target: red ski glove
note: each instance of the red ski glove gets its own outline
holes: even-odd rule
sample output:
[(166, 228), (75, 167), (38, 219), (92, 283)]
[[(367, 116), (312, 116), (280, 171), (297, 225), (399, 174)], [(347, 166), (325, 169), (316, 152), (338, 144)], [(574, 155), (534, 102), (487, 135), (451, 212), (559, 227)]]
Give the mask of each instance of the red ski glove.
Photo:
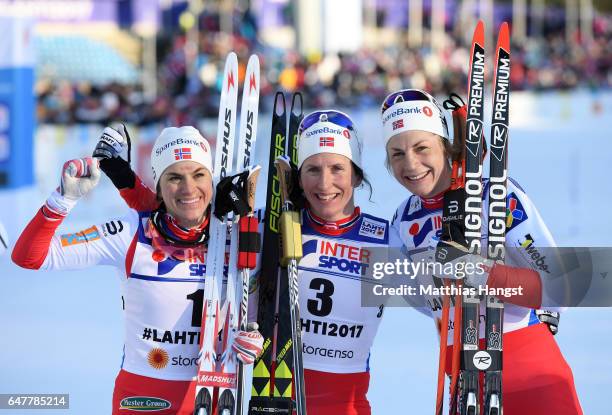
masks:
[(247, 331), (238, 331), (235, 336), (232, 348), (237, 354), (238, 359), (245, 364), (252, 364), (262, 351), (264, 341), (263, 336), (259, 333), (258, 328), (256, 323), (249, 323)]

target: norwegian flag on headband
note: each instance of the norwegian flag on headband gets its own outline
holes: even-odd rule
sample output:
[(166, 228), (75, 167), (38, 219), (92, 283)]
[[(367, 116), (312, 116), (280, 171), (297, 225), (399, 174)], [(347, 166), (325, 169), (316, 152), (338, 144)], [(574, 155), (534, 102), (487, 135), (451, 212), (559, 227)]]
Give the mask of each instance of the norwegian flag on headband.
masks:
[(181, 160), (192, 159), (191, 149), (189, 148), (177, 148), (179, 149), (174, 149), (174, 154), (175, 160)]
[(319, 147), (333, 147), (334, 145), (334, 137), (320, 137)]
[(400, 120), (393, 121), (392, 125), (393, 129), (393, 130), (397, 130), (397, 129), (405, 127), (404, 126), (404, 120), (402, 119), (398, 119)]

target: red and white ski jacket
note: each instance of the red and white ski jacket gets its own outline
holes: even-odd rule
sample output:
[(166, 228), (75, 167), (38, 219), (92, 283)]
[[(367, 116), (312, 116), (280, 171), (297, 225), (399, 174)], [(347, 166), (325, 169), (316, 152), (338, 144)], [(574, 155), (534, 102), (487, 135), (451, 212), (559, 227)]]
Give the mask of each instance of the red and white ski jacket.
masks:
[[(536, 208), (526, 194), (514, 180), (508, 179), (506, 230), (506, 265), (495, 265), (489, 275), (487, 286), (496, 288), (524, 286), (526, 295), (505, 299), (504, 328), (504, 332), (509, 332), (540, 323), (534, 309), (541, 307), (547, 278), (553, 274), (555, 269), (562, 269), (559, 259), (551, 255), (546, 255), (541, 252), (541, 247), (556, 247), (555, 241)], [(399, 206), (392, 222), (391, 246), (405, 248), (409, 257), (425, 248), (434, 249), (441, 232), (442, 220), (443, 194), (431, 199), (425, 199), (412, 195)], [(439, 322), (442, 314), (442, 299), (434, 296), (422, 296), (425, 303), (419, 311), (425, 312)], [(482, 247), (486, 247), (488, 223), (488, 184), (485, 180), (483, 194)], [(434, 284), (432, 275), (421, 275), (416, 276), (417, 283), (428, 286)], [(480, 314), (481, 323), (485, 318), (485, 304), (481, 301)], [(449, 325), (449, 329), (454, 326), (453, 319), (454, 314), (451, 306)], [(480, 323), (480, 339), (484, 338), (485, 325)], [(448, 344), (452, 345), (453, 337), (451, 332), (448, 337)]]
[(50, 270), (68, 270), (83, 269), (95, 265), (110, 265), (116, 269), (120, 280), (123, 305), (125, 345), (121, 368), (135, 374), (165, 380), (194, 380), (198, 366), (196, 362), (198, 356), (206, 265), (206, 248), (186, 249), (181, 260), (177, 259), (154, 246), (151, 236), (150, 212), (131, 211), (127, 216), (91, 226), (79, 232), (60, 234), (55, 233), (63, 218), (42, 207), (20, 236), (12, 255), (14, 262), (24, 268)]
[[(303, 334), (303, 357), (305, 369), (332, 374), (362, 373), (369, 372), (369, 357), (371, 348), (382, 317), (383, 304), (373, 307), (362, 307), (362, 284), (379, 284), (375, 280), (367, 278), (363, 269), (369, 266), (371, 259), (368, 253), (373, 249), (385, 249), (389, 244), (389, 225), (387, 220), (361, 213), (358, 207), (351, 216), (338, 222), (328, 223), (312, 214), (306, 209), (302, 210), (302, 234), (303, 256), (298, 264), (299, 302)], [(121, 189), (121, 195), (131, 207), (150, 206), (154, 204), (154, 195), (140, 180), (136, 180), (136, 186), (132, 189)], [(258, 291), (257, 280), (251, 285), (253, 298), (249, 300), (249, 315), (256, 313)], [(257, 210), (262, 223), (263, 210)]]

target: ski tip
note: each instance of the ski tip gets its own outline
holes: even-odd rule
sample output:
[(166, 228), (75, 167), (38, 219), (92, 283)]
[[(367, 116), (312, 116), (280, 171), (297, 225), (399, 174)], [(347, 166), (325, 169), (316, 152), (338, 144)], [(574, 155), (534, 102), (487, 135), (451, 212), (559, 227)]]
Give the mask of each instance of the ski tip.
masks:
[(237, 68), (238, 62), (238, 58), (235, 52), (231, 51), (233, 52), (229, 52), (226, 58), (226, 68)]
[[(292, 95), (291, 112), (294, 115), (300, 117), (303, 113), (303, 97), (301, 93), (297, 92)], [(299, 102), (299, 105), (296, 105), (297, 102)]]
[(503, 48), (508, 52), (509, 52), (510, 42), (510, 37), (509, 26), (507, 22), (503, 22), (500, 27), (498, 37), (498, 47), (502, 47)]
[(250, 55), (247, 66), (254, 65), (256, 65), (258, 68), (259, 66), (259, 59), (257, 54), (253, 54), (251, 55)]
[(228, 91), (232, 89), (236, 88), (237, 79), (238, 71), (237, 72), (238, 64), (237, 56), (234, 52), (230, 52), (227, 56), (225, 64), (224, 73), (224, 80), (226, 80), (226, 85), (223, 89)]
[(471, 43), (477, 43), (484, 47), (485, 34), (484, 31), (484, 22), (481, 18), (481, 20), (479, 20), (474, 30), (473, 38), (473, 42)]
[(279, 116), (283, 116), (284, 115), (286, 110), (284, 109), (286, 108), (285, 99), (284, 93), (281, 91), (277, 91), (275, 95), (274, 104), (274, 111), (275, 115)]

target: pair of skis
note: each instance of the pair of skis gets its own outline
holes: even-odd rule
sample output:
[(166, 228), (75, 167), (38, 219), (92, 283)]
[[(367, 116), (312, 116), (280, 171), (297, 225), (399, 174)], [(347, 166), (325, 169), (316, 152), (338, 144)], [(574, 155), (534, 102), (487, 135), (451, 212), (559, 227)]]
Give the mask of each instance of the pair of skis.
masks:
[[(483, 406), (485, 415), (503, 415), (502, 383), (503, 317), (503, 302), (494, 296), (485, 296), (486, 311), (485, 350), (479, 348), (480, 318), (480, 295), (457, 295), (455, 301), (450, 396), (450, 414), (479, 415)], [(461, 163), (453, 162), (453, 179), (450, 192), (445, 195), (443, 218), (443, 225), (459, 217), (463, 219), (465, 242), (469, 251), (474, 254), (482, 254), (482, 236), (483, 148), (485, 143), (483, 135), (485, 68), (484, 22), (479, 21), (474, 32), (470, 58), (467, 116), (465, 136), (458, 139), (465, 139), (464, 157)], [(492, 93), (493, 97), (490, 138), (490, 174), (488, 189), (487, 258), (503, 263), (505, 259), (507, 156), (509, 114), (510, 62), (510, 44), (508, 24), (504, 22), (500, 27), (495, 56)], [(446, 345), (449, 318), (450, 298), (444, 297), (443, 304), (436, 415), (442, 415), (443, 409), (444, 369), (446, 362)], [(484, 372), (483, 396), (481, 400), (480, 371)], [(458, 206), (463, 208), (460, 215), (456, 215)]]
[[(217, 185), (225, 179), (244, 169), (249, 169), (247, 182), (248, 198), (247, 218), (243, 218), (227, 213), (221, 214), (216, 206), (210, 218), (203, 311), (201, 323), (201, 335), (194, 415), (241, 415), (244, 397), (244, 369), (231, 348), (236, 329), (245, 330), (248, 304), (249, 269), (254, 267), (254, 253), (239, 256), (238, 219), (247, 224), (246, 235), (258, 231), (241, 219), (252, 218), (256, 182), (259, 168), (250, 168), (256, 140), (259, 94), (259, 59), (253, 54), (248, 61), (241, 105), (240, 131), (238, 137), (237, 167), (233, 165), (234, 155), (238, 86), (238, 62), (236, 54), (232, 52), (228, 55), (225, 65), (220, 102), (213, 181), (216, 191), (215, 206), (220, 197)], [(222, 308), (224, 270), (226, 265), (226, 250), (228, 226), (231, 226), (229, 261), (227, 265), (227, 283)], [(223, 327), (220, 345), (218, 340), (220, 328)]]
[[(252, 396), (249, 406), (249, 414), (253, 415), (274, 413), (291, 415), (296, 408), (298, 415), (306, 415), (302, 359), (301, 330), (297, 292), (297, 260), (300, 254), (295, 250), (302, 245), (293, 238), (300, 233), (293, 226), (300, 223), (294, 214), (288, 222), (286, 218), (291, 213), (283, 213), (290, 210), (287, 188), (291, 182), (285, 175), (286, 171), (277, 171), (275, 162), (279, 156), (287, 156), (292, 164), (297, 166), (297, 144), (298, 128), (303, 116), (303, 102), (301, 94), (297, 93), (292, 96), (290, 114), (287, 114), (285, 99), (283, 92), (277, 92), (274, 103), (269, 159), (261, 271), (259, 278), (259, 294), (258, 323), (264, 339), (263, 352), (254, 364)], [(283, 230), (283, 244), (294, 242), (293, 249), (285, 250), (281, 256), (280, 243)], [(292, 225), (288, 227), (295, 230), (293, 236), (286, 234), (287, 225), (281, 230), (281, 222)], [(296, 406), (292, 397), (295, 386)]]

